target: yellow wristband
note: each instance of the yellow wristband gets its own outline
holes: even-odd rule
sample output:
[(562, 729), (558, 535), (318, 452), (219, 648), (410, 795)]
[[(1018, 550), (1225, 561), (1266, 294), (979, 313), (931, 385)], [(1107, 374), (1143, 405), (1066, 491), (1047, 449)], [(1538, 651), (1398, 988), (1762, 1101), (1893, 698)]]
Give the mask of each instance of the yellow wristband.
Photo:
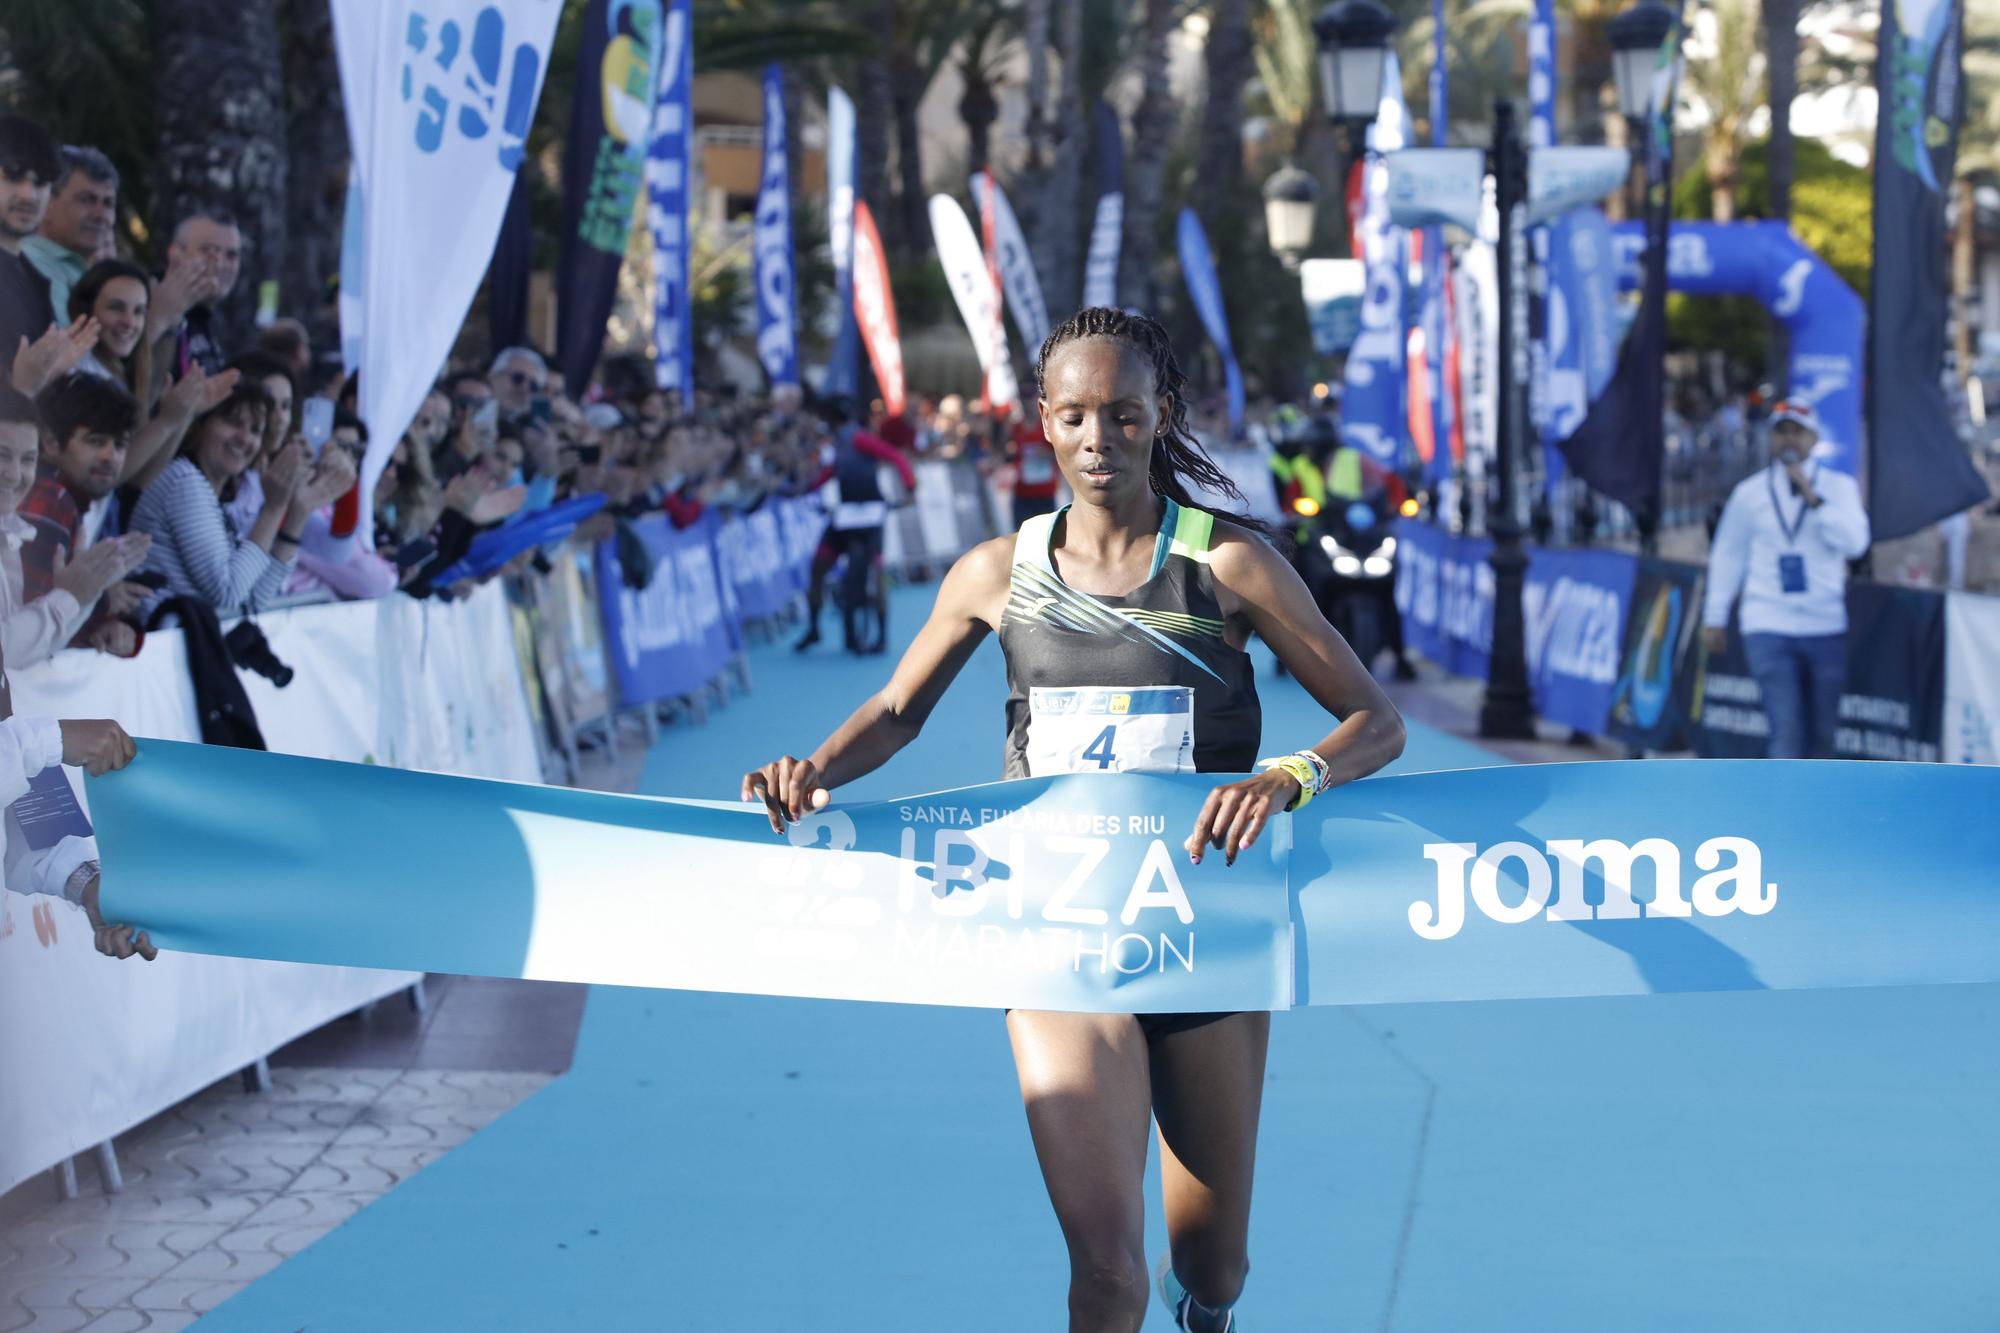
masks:
[(1304, 807), (1317, 793), (1317, 776), (1309, 762), (1294, 754), (1258, 761), (1259, 770), (1277, 769), (1293, 777), (1299, 786), (1299, 795), (1284, 808), (1288, 811), (1295, 811)]

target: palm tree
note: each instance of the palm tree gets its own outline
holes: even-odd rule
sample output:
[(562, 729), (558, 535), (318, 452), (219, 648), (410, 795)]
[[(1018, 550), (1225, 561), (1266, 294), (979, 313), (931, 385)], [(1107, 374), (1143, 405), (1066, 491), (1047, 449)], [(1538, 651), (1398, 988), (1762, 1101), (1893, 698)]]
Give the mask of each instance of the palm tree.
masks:
[(1163, 205), (1165, 164), (1177, 121), (1168, 79), (1168, 51), (1175, 18), (1176, 0), (1145, 0), (1138, 57), (1143, 91), (1133, 118), (1133, 146), (1128, 168), (1123, 246), (1119, 275), (1126, 302), (1150, 313), (1159, 309), (1155, 280), (1158, 254), (1158, 219)]
[(997, 88), (1019, 16), (1012, 10), (996, 4), (986, 7), (968, 31), (958, 49), (956, 65), (964, 90), (958, 107), (966, 128), (970, 150), (968, 163), (976, 169), (990, 164), (990, 133), (999, 113)]
[(245, 244), (241, 279), (218, 306), (226, 346), (242, 340), (251, 329), (259, 277), (280, 275), (286, 263), (288, 159), (285, 131), (287, 109), (279, 49), (275, 0), (154, 0), (156, 150), (153, 161), (153, 220), (156, 228), (171, 226), (198, 206), (222, 206), (235, 216)]
[(286, 212), (287, 252), (281, 287), (281, 310), (306, 322), (315, 347), (332, 347), (338, 342), (338, 322), (327, 296), (327, 281), (338, 274), (349, 161), (349, 144), (329, 5), (323, 0), (282, 0), (279, 28), (288, 113), (286, 148), (288, 160)]
[(1795, 156), (1789, 115), (1798, 91), (1800, 44), (1798, 34), (1799, 0), (1760, 0), (1766, 56), (1771, 126), (1769, 157), (1771, 207), (1773, 217), (1788, 221), (1791, 215), (1791, 199), (1795, 170)]
[(1203, 221), (1213, 235), (1221, 211), (1229, 208), (1243, 176), (1244, 92), (1257, 66), (1250, 28), (1248, 0), (1214, 0), (1210, 7), (1210, 24), (1204, 48), (1206, 87), (1196, 160), (1196, 180), (1200, 181)]
[(1686, 61), (1682, 86), (1691, 101), (1702, 109), (1707, 120), (1702, 130), (1702, 163), (1712, 191), (1712, 219), (1722, 222), (1734, 221), (1740, 156), (1748, 120), (1759, 105), (1764, 73), (1758, 47), (1758, 15), (1751, 0), (1713, 0), (1697, 18), (1694, 35), (1713, 49)]

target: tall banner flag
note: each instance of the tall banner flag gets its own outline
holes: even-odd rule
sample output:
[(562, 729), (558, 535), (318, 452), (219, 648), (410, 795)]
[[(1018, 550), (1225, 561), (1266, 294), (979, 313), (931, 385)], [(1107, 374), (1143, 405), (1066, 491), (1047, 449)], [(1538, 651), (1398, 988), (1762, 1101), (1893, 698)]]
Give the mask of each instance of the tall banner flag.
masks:
[(1003, 189), (987, 170), (971, 176), (972, 195), (984, 218), (990, 210), (992, 224), (991, 251), (1005, 296), (1007, 310), (1021, 336), (1030, 362), (1034, 361), (1049, 333), (1049, 318), (1043, 290), (1022, 230)]
[(887, 411), (892, 416), (901, 416), (907, 404), (899, 336), (886, 256), (872, 214), (865, 201), (856, 200), (854, 211), (853, 250), (853, 312)]
[[(1531, 365), (1530, 398), (1531, 419), (1542, 442), (1546, 492), (1552, 498), (1565, 468), (1554, 430), (1551, 399), (1551, 295), (1547, 286), (1551, 251), (1551, 228), (1545, 224), (1530, 227), (1531, 254), (1540, 280), (1533, 284), (1538, 297), (1531, 306)], [(1555, 143), (1556, 26), (1553, 0), (1536, 0), (1528, 32), (1529, 86), (1529, 143), (1531, 152), (1551, 148)]]
[(1591, 401), (1601, 392), (1615, 369), (1618, 345), (1617, 270), (1612, 229), (1601, 209), (1583, 208), (1562, 215), (1549, 228), (1547, 318), (1549, 427), (1555, 438), (1569, 435), (1583, 422)]
[[(1452, 454), (1446, 443), (1450, 436), (1451, 397), (1445, 388), (1446, 347), (1452, 331), (1447, 314), (1446, 288), (1448, 259), (1442, 226), (1430, 226), (1423, 232), (1423, 296), (1420, 315), (1432, 445), (1425, 467), (1426, 476), (1434, 481), (1450, 475)], [(1432, 0), (1433, 40), (1428, 92), (1432, 147), (1444, 148), (1448, 140), (1449, 112), (1447, 33), (1443, 0)]]
[[(362, 495), (373, 494), (377, 479), (449, 354), (484, 274), (522, 158), (561, 6), (542, 0), (400, 0), (333, 0), (332, 13), (352, 157), (351, 184), (360, 192), (346, 250), (359, 250), (353, 265), (343, 253), (344, 286), (356, 290), (360, 328), (344, 327), (349, 305), (343, 298), (343, 345), (357, 339), (361, 413), (371, 432), (362, 472)], [(372, 550), (372, 505), (361, 506), (359, 540)]]
[(526, 342), (529, 292), (534, 256), (534, 239), (529, 201), (531, 190), (526, 171), (517, 172), (489, 269), (488, 281), (489, 327), (491, 345), (496, 349), (519, 345)]
[(786, 146), (789, 130), (784, 109), (782, 65), (772, 62), (764, 71), (763, 90), (764, 116), (761, 183), (755, 214), (753, 248), (758, 326), (757, 348), (760, 361), (774, 387), (799, 385), (794, 259)]
[(1084, 307), (1117, 307), (1117, 275), (1122, 242), (1123, 212), (1122, 179), (1122, 133), (1117, 114), (1102, 98), (1097, 103), (1095, 148), (1099, 180), (1099, 195), (1088, 245), (1082, 302)]
[(1001, 295), (979, 241), (959, 204), (946, 194), (932, 195), (928, 207), (938, 257), (982, 365), (989, 401), (996, 407), (1012, 405), (1019, 397), (1010, 357), (1003, 340), (995, 336), (1000, 330)]
[(843, 90), (834, 86), (828, 93), (827, 162), (830, 252), (835, 276), (837, 328), (824, 382), (826, 395), (853, 397), (858, 389), (857, 356), (858, 330), (854, 310), (854, 249), (856, 122), (853, 102)]
[(1407, 425), (1405, 398), (1407, 339), (1405, 324), (1406, 233), (1390, 221), (1388, 155), (1406, 146), (1408, 135), (1399, 64), (1392, 53), (1385, 65), (1379, 114), (1368, 130), (1369, 155), (1364, 169), (1358, 256), (1367, 265), (1368, 285), (1362, 309), (1362, 329), (1346, 361), (1339, 431), (1343, 442), (1391, 469), (1400, 465)]
[(557, 276), (559, 365), (572, 392), (582, 393), (598, 360), (643, 180), (653, 121), (661, 18), (660, 0), (590, 0), (582, 21), (570, 134), (564, 157), (564, 219)]
[(1239, 437), (1243, 429), (1245, 410), (1245, 390), (1241, 372), (1233, 351), (1221, 288), (1206, 235), (1198, 216), (1191, 208), (1183, 207), (1178, 217), (1177, 236), (1179, 256), (1185, 281), (1199, 317), (1222, 359), (1227, 389), (1229, 431), (1232, 439)]
[(1645, 135), (1646, 193), (1646, 233), (1645, 272), (1640, 309), (1621, 350), (1616, 371), (1577, 429), (1559, 443), (1570, 467), (1594, 489), (1626, 505), (1645, 523), (1659, 501), (1664, 453), (1663, 388), (1668, 280), (1668, 221), (1672, 167), (1672, 119), (1678, 85), (1683, 7), (1675, 4), (1675, 21), (1662, 43), (1654, 75), (1654, 118)]
[(1874, 233), (1869, 332), (1867, 490), (1875, 541), (1902, 537), (1987, 499), (1987, 487), (1955, 432), (1940, 382), (1949, 303), (1949, 281), (1944, 234), (1946, 195), (1953, 180), (1958, 130), (1965, 103), (1962, 0), (1883, 0), (1877, 73), (1878, 121), (1874, 159)]
[(667, 0), (658, 93), (646, 166), (649, 224), (654, 245), (654, 345), (656, 386), (679, 393), (682, 412), (691, 410), (693, 399), (693, 346), (691, 308), (689, 214), (692, 114), (692, 0)]

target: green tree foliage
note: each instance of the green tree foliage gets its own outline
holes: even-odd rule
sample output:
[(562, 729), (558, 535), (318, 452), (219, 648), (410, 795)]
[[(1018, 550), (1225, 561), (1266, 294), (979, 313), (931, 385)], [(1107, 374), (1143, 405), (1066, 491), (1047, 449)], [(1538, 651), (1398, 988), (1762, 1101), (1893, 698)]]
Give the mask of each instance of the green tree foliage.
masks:
[[(1792, 224), (1795, 234), (1865, 298), (1872, 260), (1872, 188), (1868, 171), (1839, 160), (1820, 142), (1800, 138), (1795, 142), (1796, 164)], [(1759, 304), (1747, 299), (1722, 299), (1673, 295), (1669, 302), (1669, 339), (1675, 349), (1722, 350), (1736, 368), (1748, 375), (1767, 374), (1767, 320)], [(1768, 138), (1749, 145), (1741, 152), (1736, 201), (1737, 216), (1745, 220), (1771, 217)], [(1673, 217), (1686, 220), (1708, 220), (1712, 215), (1711, 185), (1701, 170), (1684, 168), (1674, 188)]]

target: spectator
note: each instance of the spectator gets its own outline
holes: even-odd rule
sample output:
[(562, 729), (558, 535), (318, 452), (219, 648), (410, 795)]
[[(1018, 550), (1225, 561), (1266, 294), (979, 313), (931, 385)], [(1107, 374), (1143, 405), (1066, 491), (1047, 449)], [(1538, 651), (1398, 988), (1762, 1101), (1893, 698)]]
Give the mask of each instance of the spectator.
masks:
[(262, 476), (263, 501), (251, 527), (239, 533), (223, 511), (260, 448), (271, 404), (266, 390), (251, 380), (239, 380), (226, 399), (195, 422), (179, 455), (146, 490), (133, 515), (133, 527), (155, 537), (145, 568), (165, 577), (164, 595), (206, 600), (223, 617), (278, 594), (294, 565), (306, 517), (353, 486), (352, 468), (310, 464), (301, 441), (291, 440), (267, 463)]
[[(123, 528), (117, 521), (114, 492), (127, 469), (137, 405), (113, 381), (74, 371), (43, 392), (38, 408), (44, 437), (39, 473), (18, 505), (19, 517), (31, 526), (32, 537), (20, 551), (23, 597), (33, 602), (64, 586), (64, 574), (92, 560), (98, 547), (116, 541)], [(114, 581), (69, 640), (71, 646), (93, 648), (123, 656), (137, 650), (136, 624), (127, 622), (149, 593), (141, 583)], [(138, 551), (125, 570), (136, 569), (150, 540), (136, 535), (124, 540), (123, 547)]]
[(259, 337), (259, 350), (269, 353), (285, 364), (295, 383), (304, 382), (312, 367), (312, 354), (309, 334), (303, 322), (289, 317), (280, 317), (264, 328)]
[(518, 426), (529, 420), (534, 399), (548, 393), (548, 368), (542, 357), (531, 348), (517, 346), (501, 350), (492, 364), (488, 382), (499, 405), (501, 425)]
[(71, 561), (59, 562), (36, 593), (27, 592), (23, 550), (38, 539), (37, 526), (16, 510), (35, 483), (41, 436), (35, 406), (16, 391), (0, 389), (0, 647), (8, 662), (21, 667), (46, 660), (81, 636), (87, 622), (98, 626), (91, 645), (127, 657), (137, 650), (133, 627), (109, 617), (92, 617), (106, 591), (115, 587), (141, 589), (121, 581), (144, 560), (149, 541), (142, 536), (100, 543)]
[(1770, 433), (1773, 463), (1737, 484), (1725, 506), (1712, 545), (1703, 620), (1709, 651), (1725, 649), (1731, 608), (1741, 594), (1739, 621), (1749, 667), (1760, 686), (1770, 727), (1768, 753), (1771, 758), (1832, 757), (1839, 699), (1846, 675), (1846, 564), (1868, 550), (1871, 531), (1854, 478), (1808, 461), (1820, 433), (1819, 422), (1806, 404), (1782, 401), (1772, 408)]
[(91, 316), (99, 324), (99, 339), (89, 355), (80, 362), (78, 369), (117, 381), (144, 405), (149, 404), (152, 382), (152, 348), (145, 335), (152, 285), (149, 275), (136, 264), (114, 258), (94, 263), (69, 286), (64, 314), (69, 323)]
[(239, 480), (235, 495), (225, 506), (238, 531), (248, 531), (254, 524), (262, 506), (261, 470), (292, 434), (294, 427), (294, 384), (286, 367), (270, 354), (259, 351), (241, 353), (230, 360), (228, 370), (260, 385), (271, 401), (261, 444), (255, 459)]
[(447, 483), (478, 465), (483, 457), (492, 451), (497, 441), (499, 425), (499, 408), (497, 402), (489, 398), (463, 413), (457, 430), (446, 446), (435, 458), (435, 472), (441, 482)]
[(70, 289), (94, 262), (115, 257), (114, 232), (119, 177), (114, 164), (96, 148), (65, 145), (60, 151), (59, 170), (54, 182), (52, 196), (37, 234), (23, 241), (22, 255), (48, 281), (54, 320), (62, 325), (70, 322)]
[(0, 366), (16, 388), (30, 397), (59, 375), (75, 367), (91, 349), (96, 337), (95, 320), (86, 320), (66, 330), (56, 325), (47, 280), (23, 256), (23, 244), (36, 233), (47, 209), (51, 187), (61, 167), (55, 144), (39, 126), (17, 115), (0, 115)]
[(1055, 454), (1044, 433), (1035, 406), (1026, 403), (1021, 421), (1012, 427), (1009, 455), (1015, 470), (1012, 506), (1013, 526), (1017, 530), (1032, 517), (1054, 511), (1061, 481)]
[(455, 414), (461, 416), (478, 408), (493, 398), (493, 390), (486, 377), (475, 371), (467, 370), (452, 375), (447, 381), (445, 387)]
[[(290, 593), (323, 589), (344, 600), (366, 600), (388, 595), (398, 584), (395, 566), (361, 547), (357, 539), (360, 498), (358, 485), (342, 493), (333, 503), (312, 512), (305, 518), (296, 573), (286, 585)], [(332, 435), (320, 457), (322, 468), (346, 467), (349, 476), (357, 476), (366, 451), (367, 431), (360, 419), (342, 410), (335, 417)]]
[[(177, 225), (168, 248), (168, 268), (159, 290), (153, 327), (161, 335), (173, 338), (172, 355), (167, 358), (167, 370), (177, 378), (196, 364), (212, 376), (223, 369), (226, 356), (215, 322), (213, 306), (232, 291), (240, 273), (243, 239), (234, 217), (223, 209), (211, 207), (192, 212)], [(171, 320), (170, 326), (162, 327), (162, 320)]]

